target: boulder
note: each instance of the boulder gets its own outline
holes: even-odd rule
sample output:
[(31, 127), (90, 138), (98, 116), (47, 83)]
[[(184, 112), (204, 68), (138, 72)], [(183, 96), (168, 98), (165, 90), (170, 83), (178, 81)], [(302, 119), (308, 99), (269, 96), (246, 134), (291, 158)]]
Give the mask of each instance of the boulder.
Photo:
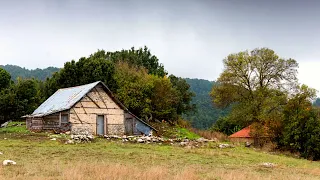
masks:
[(3, 166), (12, 165), (16, 165), (16, 162), (11, 160), (4, 160), (3, 162)]
[(268, 168), (272, 168), (276, 166), (274, 163), (266, 162), (264, 163), (262, 163), (261, 166)]
[(180, 142), (180, 146), (185, 146), (189, 144), (189, 142)]
[(219, 144), (219, 148), (223, 149), (226, 148), (232, 148), (235, 147), (229, 144)]
[(245, 142), (245, 147), (250, 147), (252, 143), (249, 142)]
[(136, 142), (140, 143), (144, 143), (145, 141), (142, 139), (140, 138), (136, 140), (138, 141)]

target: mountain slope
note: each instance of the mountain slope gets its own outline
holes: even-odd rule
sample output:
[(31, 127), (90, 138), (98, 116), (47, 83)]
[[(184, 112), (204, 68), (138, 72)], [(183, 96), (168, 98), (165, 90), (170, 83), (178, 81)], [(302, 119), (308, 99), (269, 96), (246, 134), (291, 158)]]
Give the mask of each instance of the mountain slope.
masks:
[(0, 67), (4, 69), (10, 73), (11, 75), (11, 79), (15, 81), (16, 81), (18, 77), (25, 78), (35, 78), (44, 81), (47, 77), (51, 77), (53, 73), (59, 71), (59, 68), (54, 67), (50, 67), (43, 69), (39, 69), (39, 68), (32, 70), (31, 70), (14, 65), (0, 65)]
[(197, 95), (193, 98), (192, 103), (196, 104), (197, 108), (197, 112), (193, 114), (187, 115), (182, 116), (191, 123), (193, 127), (201, 129), (206, 129), (212, 127), (212, 125), (216, 122), (219, 117), (227, 115), (230, 111), (227, 109), (220, 109), (213, 107), (211, 98), (209, 94), (215, 82), (201, 79), (192, 79), (186, 78), (186, 80), (190, 86), (191, 91), (192, 91)]

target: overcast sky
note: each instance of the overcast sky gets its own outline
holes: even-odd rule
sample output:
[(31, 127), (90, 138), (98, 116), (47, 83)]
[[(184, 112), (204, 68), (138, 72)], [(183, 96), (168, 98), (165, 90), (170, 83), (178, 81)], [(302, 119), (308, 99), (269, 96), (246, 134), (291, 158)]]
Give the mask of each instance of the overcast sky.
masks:
[(31, 69), (51, 66), (62, 67), (64, 62), (86, 56), (101, 48), (108, 51), (127, 49), (133, 46), (137, 47), (148, 46), (170, 73), (184, 77), (208, 79), (215, 80), (222, 71), (222, 59), (229, 54), (258, 47), (267, 47), (273, 49), (282, 57), (296, 59), (299, 63), (299, 81), (320, 90), (320, 82), (318, 78), (320, 74), (320, 1), (314, 0), (271, 0), (267, 1), (247, 0), (163, 0), (156, 1), (148, 0), (106, 0), (102, 1), (76, 0), (51, 0), (8, 1), (0, 0), (0, 64), (13, 64)]

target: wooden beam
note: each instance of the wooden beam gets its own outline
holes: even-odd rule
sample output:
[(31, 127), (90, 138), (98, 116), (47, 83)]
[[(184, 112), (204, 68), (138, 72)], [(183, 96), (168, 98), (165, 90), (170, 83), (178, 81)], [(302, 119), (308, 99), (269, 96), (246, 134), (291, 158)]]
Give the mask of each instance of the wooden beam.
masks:
[(78, 119), (81, 123), (82, 125), (83, 123), (83, 122), (80, 118), (75, 110), (73, 108), (73, 110), (75, 114), (78, 118)]
[(102, 97), (98, 90), (97, 91), (96, 87), (94, 87), (95, 91), (98, 93), (99, 97), (107, 109), (107, 106)]
[(88, 97), (98, 108), (102, 108), (88, 95), (85, 96)]
[[(79, 101), (81, 106), (83, 109), (85, 113), (86, 115), (87, 113), (82, 103), (80, 102), (82, 101)], [(75, 110), (74, 109), (74, 111), (75, 111)]]

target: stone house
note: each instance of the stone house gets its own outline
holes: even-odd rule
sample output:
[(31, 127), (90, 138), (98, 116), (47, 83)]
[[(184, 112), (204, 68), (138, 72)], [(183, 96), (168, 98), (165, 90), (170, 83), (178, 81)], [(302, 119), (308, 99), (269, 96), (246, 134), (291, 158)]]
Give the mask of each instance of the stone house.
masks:
[(34, 131), (51, 130), (59, 132), (64, 132), (69, 131), (75, 128), (80, 128), (85, 126), (93, 131), (93, 133), (97, 135), (142, 135), (140, 134), (148, 135), (157, 130), (144, 121), (140, 119), (132, 113), (115, 97), (107, 86), (102, 81), (98, 81), (93, 83), (75, 87), (60, 89), (57, 91), (43, 103), (30, 115), (23, 116), (26, 118), (26, 124), (27, 128)]

